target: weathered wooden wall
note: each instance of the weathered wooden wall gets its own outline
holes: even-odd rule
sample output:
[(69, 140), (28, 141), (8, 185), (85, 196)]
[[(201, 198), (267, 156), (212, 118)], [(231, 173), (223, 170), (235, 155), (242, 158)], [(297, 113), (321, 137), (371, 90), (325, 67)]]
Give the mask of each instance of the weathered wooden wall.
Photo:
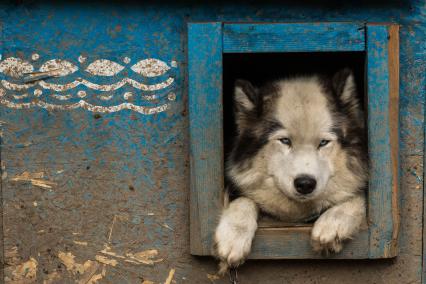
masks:
[[(150, 85), (168, 81), (171, 85), (156, 91), (135, 89), (128, 84), (106, 94), (114, 96), (109, 101), (98, 97), (102, 91), (81, 85), (64, 92), (69, 98), (52, 97), (53, 91), (37, 86), (31, 87), (27, 98), (13, 97), (27, 92), (10, 92), (2, 86), (0, 111), (3, 217), (4, 279), (52, 283), (86, 283), (99, 278), (99, 283), (140, 283), (146, 280), (161, 284), (172, 278), (177, 283), (227, 283), (228, 279), (215, 277), (216, 262), (208, 258), (191, 257), (189, 253), (189, 195), (187, 91), (187, 21), (248, 21), (293, 22), (327, 21), (396, 22), (400, 24), (400, 138), (401, 190), (401, 231), (399, 256), (394, 260), (360, 261), (323, 260), (271, 261), (249, 261), (239, 271), (240, 281), (246, 283), (422, 283), (423, 185), (424, 129), (426, 8), (424, 1), (406, 1), (373, 1), (326, 4), (321, 1), (309, 1), (303, 4), (296, 1), (213, 3), (180, 2), (137, 3), (131, 2), (62, 3), (27, 1), (14, 1), (0, 5), (2, 62), (11, 57), (24, 59), (37, 69), (49, 59), (62, 59), (71, 63), (79, 70), (52, 81), (58, 84), (67, 84), (82, 77), (93, 83), (109, 85), (127, 78)], [(156, 77), (143, 76), (131, 70), (131, 66), (146, 58), (155, 58), (167, 64), (166, 73)], [(125, 68), (113, 76), (96, 76), (84, 70), (97, 59), (109, 59)], [(8, 73), (2, 79), (19, 84), (24, 83)], [(96, 111), (86, 104), (78, 103), (83, 99), (93, 105), (103, 106)], [(109, 71), (122, 68), (113, 65), (109, 65)], [(122, 103), (121, 108), (132, 109), (113, 112)], [(60, 106), (55, 108), (42, 102)]]

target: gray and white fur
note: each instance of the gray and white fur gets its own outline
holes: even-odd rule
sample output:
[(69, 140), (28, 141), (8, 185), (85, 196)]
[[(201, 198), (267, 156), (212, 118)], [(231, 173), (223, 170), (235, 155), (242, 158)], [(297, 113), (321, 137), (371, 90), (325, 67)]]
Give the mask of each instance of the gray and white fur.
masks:
[(350, 70), (346, 69), (337, 72), (333, 77), (319, 76), (302, 76), (275, 81), (260, 88), (256, 88), (246, 81), (237, 81), (235, 87), (235, 117), (237, 128), (237, 135), (231, 152), (227, 159), (226, 173), (228, 182), (228, 189), (238, 193), (238, 197), (225, 205), (215, 233), (215, 252), (221, 263), (221, 273), (229, 267), (235, 267), (243, 263), (250, 251), (252, 242), (256, 231), (259, 212), (263, 211), (282, 220), (299, 222), (315, 214), (321, 214), (314, 224), (311, 234), (312, 248), (317, 251), (339, 252), (342, 248), (342, 241), (353, 238), (361, 228), (366, 216), (365, 191), (368, 178), (367, 154), (365, 144), (364, 118), (357, 95), (354, 76)]

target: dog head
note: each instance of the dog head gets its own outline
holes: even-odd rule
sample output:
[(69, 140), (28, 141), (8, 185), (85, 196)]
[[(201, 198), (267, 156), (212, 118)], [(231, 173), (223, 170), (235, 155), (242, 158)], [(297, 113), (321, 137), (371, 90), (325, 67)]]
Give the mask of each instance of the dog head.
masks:
[(235, 112), (238, 135), (228, 163), (228, 176), (241, 188), (251, 187), (261, 180), (270, 179), (273, 184), (289, 198), (299, 201), (314, 200), (326, 192), (329, 184), (341, 167), (350, 167), (350, 156), (362, 155), (364, 121), (356, 90), (353, 73), (345, 68), (330, 78), (317, 76), (299, 77), (273, 82), (261, 88), (256, 88), (246, 81), (237, 81), (235, 88)]

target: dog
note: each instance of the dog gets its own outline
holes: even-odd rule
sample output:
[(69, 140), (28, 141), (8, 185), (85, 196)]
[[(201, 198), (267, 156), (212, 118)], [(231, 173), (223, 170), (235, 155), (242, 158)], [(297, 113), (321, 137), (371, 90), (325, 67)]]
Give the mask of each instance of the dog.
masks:
[(285, 221), (300, 222), (314, 215), (319, 215), (312, 228), (311, 239), (313, 250), (323, 252), (341, 252), (343, 241), (353, 238), (361, 228), (366, 218), (366, 199), (365, 195), (368, 178), (368, 163), (366, 147), (364, 117), (357, 91), (353, 72), (349, 69), (343, 69), (330, 76), (318, 75), (300, 76), (274, 81), (256, 89), (249, 81), (236, 80), (234, 91), (234, 110), (237, 133), (231, 150), (226, 159), (226, 170), (227, 190), (239, 195), (225, 205), (215, 232), (215, 255), (220, 259), (220, 273), (224, 273), (230, 267), (236, 267), (243, 263), (250, 252), (251, 246), (257, 227), (258, 217), (261, 211)]

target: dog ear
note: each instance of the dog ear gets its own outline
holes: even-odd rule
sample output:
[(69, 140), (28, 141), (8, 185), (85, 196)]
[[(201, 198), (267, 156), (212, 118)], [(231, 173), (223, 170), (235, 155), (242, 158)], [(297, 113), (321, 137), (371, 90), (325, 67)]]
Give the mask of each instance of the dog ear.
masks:
[(349, 103), (353, 100), (357, 100), (356, 95), (356, 87), (354, 77), (352, 70), (346, 68), (341, 70), (334, 74), (332, 81), (333, 87), (336, 93), (344, 104)]
[(332, 79), (332, 83), (334, 90), (338, 97), (342, 105), (344, 112), (351, 116), (354, 120), (355, 119), (360, 122), (361, 126), (363, 123), (363, 119), (362, 110), (359, 103), (359, 100), (356, 88), (355, 80), (353, 72), (349, 68), (345, 68), (335, 73)]
[(254, 87), (249, 81), (239, 79), (235, 83), (235, 87), (234, 91), (235, 101), (236, 110), (239, 112), (243, 112), (245, 113), (253, 111), (256, 107), (257, 102), (258, 98), (257, 90)]
[(238, 132), (241, 132), (249, 123), (250, 118), (256, 114), (258, 101), (258, 92), (256, 88), (249, 82), (244, 80), (237, 80), (235, 83), (234, 96), (235, 104), (234, 102), (235, 116), (235, 120), (237, 127)]

